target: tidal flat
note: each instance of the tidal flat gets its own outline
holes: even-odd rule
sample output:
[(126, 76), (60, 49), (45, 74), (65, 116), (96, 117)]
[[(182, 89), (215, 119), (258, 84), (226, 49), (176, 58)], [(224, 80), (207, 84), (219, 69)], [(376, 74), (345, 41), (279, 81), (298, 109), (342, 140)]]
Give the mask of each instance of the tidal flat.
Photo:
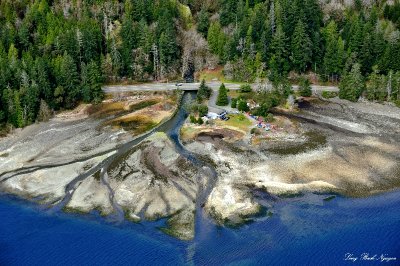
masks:
[(48, 122), (33, 125), (18, 131), (0, 140), (0, 191), (42, 204), (54, 211), (68, 210), (87, 214), (95, 210), (115, 220), (152, 221), (168, 218), (166, 226), (161, 229), (165, 233), (184, 240), (194, 239), (199, 227), (208, 220), (220, 225), (239, 226), (261, 218), (280, 199), (304, 197), (310, 194), (324, 195), (324, 199), (336, 200), (329, 195), (339, 195), (349, 197), (364, 197), (398, 188), (400, 184), (400, 110), (395, 107), (369, 103), (351, 103), (335, 99), (324, 102), (312, 102), (299, 110), (291, 111), (275, 110), (277, 117), (276, 125), (278, 129), (262, 137), (252, 132), (253, 122), (246, 122), (237, 127), (233, 124), (221, 122), (199, 126), (192, 125), (187, 119), (187, 113), (182, 106), (193, 97), (193, 93), (185, 93), (182, 98), (174, 93), (146, 93), (112, 95), (100, 106), (82, 106), (71, 112), (62, 113)]

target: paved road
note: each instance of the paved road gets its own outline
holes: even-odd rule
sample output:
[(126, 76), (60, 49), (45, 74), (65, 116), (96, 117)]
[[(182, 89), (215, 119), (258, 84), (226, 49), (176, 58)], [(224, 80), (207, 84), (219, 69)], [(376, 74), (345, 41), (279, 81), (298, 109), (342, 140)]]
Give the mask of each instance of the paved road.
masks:
[[(132, 85), (116, 85), (104, 86), (103, 89), (106, 93), (127, 92), (134, 91), (157, 91), (174, 90), (178, 88), (175, 83), (144, 83), (146, 84)], [(313, 92), (332, 91), (339, 91), (338, 87), (332, 86), (325, 86), (311, 85)], [(183, 90), (193, 91), (198, 89), (201, 83), (183, 83), (179, 88)], [(210, 82), (206, 85), (217, 91), (222, 82), (220, 82)], [(238, 90), (240, 87), (240, 85), (231, 83), (225, 83), (225, 86), (229, 89), (234, 90)], [(257, 84), (252, 84), (253, 89), (257, 89)], [(293, 86), (294, 89), (297, 90), (299, 86)]]
[[(103, 89), (106, 93), (124, 92), (137, 91), (159, 91), (174, 90), (178, 88), (178, 86), (174, 83), (144, 83), (146, 84), (130, 85), (116, 85), (104, 86)], [(179, 87), (180, 89), (188, 91), (194, 91), (199, 89), (200, 83), (180, 83), (183, 85)], [(221, 84), (220, 82), (210, 82), (206, 85), (214, 90), (218, 90), (218, 89)], [(229, 83), (225, 83), (225, 86), (233, 90), (238, 90), (241, 85)]]
[[(160, 91), (175, 90), (179, 87), (174, 83), (143, 83), (145, 84), (131, 85), (116, 85), (104, 86), (103, 89), (106, 93), (131, 92), (132, 91)], [(216, 100), (218, 92), (221, 82), (208, 82), (207, 84), (213, 91), (211, 97), (209, 101), (209, 111), (219, 113), (230, 108), (231, 107), (220, 107), (215, 105)], [(323, 91), (331, 91), (335, 92), (339, 91), (338, 87), (330, 86), (325, 86), (311, 85), (313, 92), (319, 94)], [(186, 91), (195, 91), (199, 89), (200, 83), (183, 83), (179, 88)], [(241, 87), (239, 84), (225, 83), (226, 87), (231, 90), (237, 90)], [(253, 89), (257, 89), (257, 84), (252, 84)], [(298, 86), (294, 85), (292, 89), (297, 90)], [(270, 84), (269, 87), (272, 88)]]

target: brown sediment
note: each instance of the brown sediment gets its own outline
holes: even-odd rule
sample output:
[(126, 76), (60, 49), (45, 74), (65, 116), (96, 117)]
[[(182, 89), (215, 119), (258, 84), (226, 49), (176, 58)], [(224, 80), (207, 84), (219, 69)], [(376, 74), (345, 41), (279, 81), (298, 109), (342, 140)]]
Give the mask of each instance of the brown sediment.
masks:
[[(348, 110), (336, 104), (311, 103), (307, 110), (295, 114), (305, 117), (292, 124), (282, 118), (282, 138), (265, 146), (251, 144), (243, 140), (247, 135), (234, 129), (218, 126), (188, 126), (195, 129), (189, 137), (185, 147), (205, 164), (198, 168), (164, 133), (145, 135), (136, 142), (122, 143), (117, 136), (120, 132), (132, 142), (132, 137), (120, 130), (116, 133), (109, 128), (100, 132), (93, 129), (99, 123), (89, 118), (86, 126), (80, 127), (81, 122), (65, 123), (61, 125), (48, 123), (44, 131), (33, 134), (26, 132), (17, 140), (6, 140), (19, 145), (0, 143), (8, 156), (0, 156), (0, 175), (4, 181), (0, 183), (3, 189), (22, 196), (31, 196), (50, 202), (60, 201), (64, 203), (71, 202), (71, 197), (82, 197), (84, 208), (91, 204), (92, 209), (101, 209), (98, 203), (102, 198), (101, 205), (121, 208), (121, 213), (135, 220), (142, 218), (155, 219), (168, 216), (170, 228), (166, 232), (183, 239), (193, 237), (192, 212), (206, 201), (205, 209), (218, 219), (227, 224), (237, 224), (260, 212), (261, 205), (253, 199), (252, 189), (262, 190), (281, 197), (311, 193), (338, 193), (348, 196), (362, 196), (389, 190), (400, 185), (399, 125), (394, 113), (388, 118), (369, 113), (365, 115), (359, 110)], [(145, 100), (133, 107), (133, 113), (104, 122), (119, 129), (123, 128), (136, 134), (148, 129), (173, 113), (173, 104), (168, 100), (152, 104)], [(204, 176), (207, 169), (216, 169), (218, 175), (212, 183)], [(102, 114), (113, 115), (122, 107), (110, 104)], [(285, 133), (305, 137), (304, 140), (285, 138)], [(101, 187), (103, 195), (99, 198), (97, 187)], [(93, 116), (99, 111), (92, 109)], [(60, 140), (51, 138), (60, 135)], [(40, 145), (33, 145), (33, 139)], [(80, 210), (83, 206), (74, 206)]]

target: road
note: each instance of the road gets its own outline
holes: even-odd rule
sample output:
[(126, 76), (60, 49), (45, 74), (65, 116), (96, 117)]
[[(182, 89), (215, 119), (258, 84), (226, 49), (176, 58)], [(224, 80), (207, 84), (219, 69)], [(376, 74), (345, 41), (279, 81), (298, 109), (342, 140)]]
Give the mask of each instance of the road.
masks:
[[(131, 85), (116, 85), (104, 86), (103, 89), (106, 93), (127, 92), (134, 91), (160, 91), (175, 90), (179, 87), (174, 83), (143, 83), (145, 84)], [(182, 84), (179, 88), (186, 91), (195, 91), (199, 89), (200, 83), (179, 83)], [(206, 85), (214, 90), (218, 90), (218, 89), (221, 84), (220, 82), (210, 82)], [(237, 90), (241, 87), (239, 84), (225, 83), (225, 86), (233, 90)]]
[[(178, 88), (175, 83), (143, 83), (145, 84), (131, 85), (114, 85), (104, 86), (103, 89), (106, 93), (129, 92), (132, 91), (159, 91), (174, 90)], [(332, 86), (326, 86), (312, 85), (312, 90), (316, 93), (324, 91), (338, 91), (338, 87)], [(198, 89), (201, 83), (182, 83), (182, 86), (179, 86), (180, 89), (190, 91), (194, 91)], [(217, 91), (221, 84), (221, 82), (208, 82), (207, 85), (215, 91)], [(240, 88), (240, 84), (226, 83), (225, 84), (226, 87), (231, 90), (237, 90)], [(252, 84), (253, 89), (257, 89), (257, 84)], [(296, 90), (299, 88), (296, 85), (292, 87)]]
[[(114, 85), (104, 86), (103, 89), (106, 93), (131, 92), (134, 91), (162, 91), (175, 90), (178, 88), (187, 91), (195, 91), (199, 89), (200, 83), (179, 83), (182, 85), (177, 87), (176, 83), (143, 83), (145, 84), (131, 85)], [(230, 109), (230, 106), (226, 107), (220, 107), (215, 104), (217, 98), (218, 90), (222, 82), (208, 82), (207, 84), (213, 91), (211, 97), (209, 101), (209, 110), (212, 112), (219, 113), (225, 110)], [(314, 94), (319, 94), (323, 91), (328, 91), (337, 92), (339, 91), (338, 87), (332, 86), (326, 86), (312, 85), (311, 87)], [(240, 89), (240, 84), (224, 83), (226, 87), (230, 90), (236, 90)], [(251, 84), (252, 88), (256, 90), (258, 85), (256, 84)], [(294, 84), (293, 89), (297, 91), (298, 86)], [(268, 86), (272, 89), (271, 85)]]

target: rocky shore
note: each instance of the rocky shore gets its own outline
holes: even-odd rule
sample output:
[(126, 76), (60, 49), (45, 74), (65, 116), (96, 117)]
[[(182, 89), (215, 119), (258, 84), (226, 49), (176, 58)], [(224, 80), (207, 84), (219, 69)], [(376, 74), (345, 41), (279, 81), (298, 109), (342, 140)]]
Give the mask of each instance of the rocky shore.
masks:
[[(314, 101), (299, 111), (286, 112), (275, 110), (291, 127), (276, 134), (272, 133), (268, 139), (254, 141), (251, 132), (235, 131), (233, 127), (225, 128), (220, 124), (215, 126), (205, 125), (189, 133), (186, 129), (183, 145), (162, 132), (146, 134), (139, 138), (128, 131), (108, 125), (105, 121), (114, 121), (127, 116), (126, 112), (102, 114), (98, 117), (84, 116), (74, 119), (56, 118), (46, 123), (36, 124), (0, 140), (0, 187), (1, 191), (46, 204), (51, 208), (87, 213), (96, 210), (105, 216), (112, 216), (137, 222), (167, 218), (162, 231), (180, 239), (189, 240), (195, 236), (196, 213), (204, 211), (219, 224), (238, 225), (248, 221), (268, 207), (254, 195), (261, 192), (276, 200), (310, 193), (325, 194), (339, 194), (358, 197), (392, 189), (400, 186), (400, 108), (380, 105), (374, 106), (374, 113), (366, 103), (350, 103), (338, 100), (328, 102)], [(164, 121), (175, 111), (159, 101), (138, 110), (133, 110), (128, 117), (134, 116), (135, 112), (153, 114), (158, 111), (162, 117), (157, 123)]]

